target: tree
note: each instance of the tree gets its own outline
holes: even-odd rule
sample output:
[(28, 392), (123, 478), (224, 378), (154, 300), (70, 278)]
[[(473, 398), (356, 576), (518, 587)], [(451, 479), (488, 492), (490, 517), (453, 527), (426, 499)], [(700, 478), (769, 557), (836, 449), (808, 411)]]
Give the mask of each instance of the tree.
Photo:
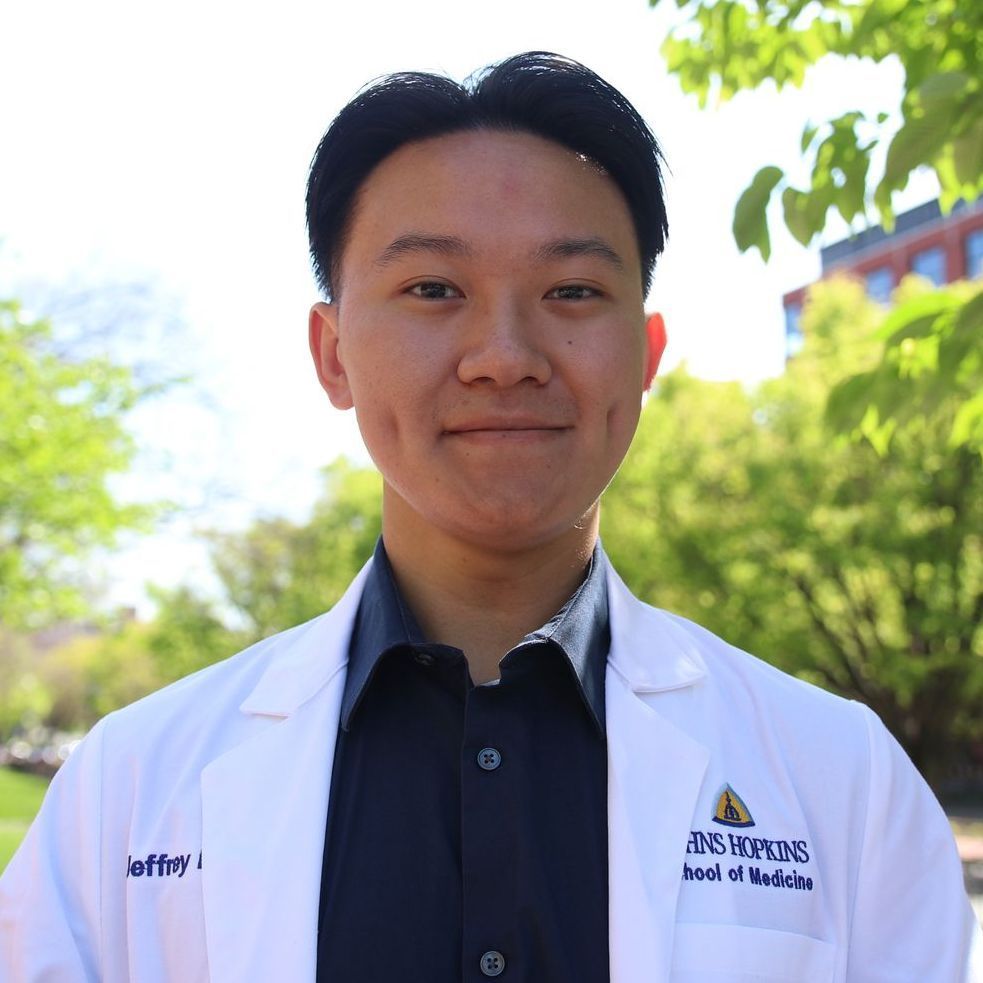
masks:
[(342, 458), (325, 469), (325, 489), (308, 522), (294, 523), (282, 518), (259, 519), (245, 532), (213, 535), (213, 561), (226, 592), (226, 598), (246, 624), (246, 634), (256, 640), (319, 615), (336, 602), (371, 553), (381, 530), (381, 478), (373, 468), (356, 468)]
[(54, 701), (52, 693), (37, 665), (35, 655), (28, 638), (0, 629), (0, 739), (4, 739), (20, 726), (46, 719), (51, 713)]
[[(812, 167), (808, 185), (796, 188), (782, 169), (772, 164), (762, 166), (736, 204), (732, 229), (741, 252), (756, 247), (767, 262), (771, 248), (767, 210), (774, 193), (780, 190), (785, 225), (804, 246), (825, 228), (830, 210), (835, 208), (846, 223), (865, 222), (872, 209), (888, 229), (893, 223), (892, 199), (916, 169), (929, 169), (938, 177), (944, 211), (961, 198), (972, 201), (983, 191), (983, 6), (975, 0), (779, 0), (675, 0), (685, 16), (661, 48), (670, 70), (704, 107), (712, 94), (722, 101), (771, 81), (778, 88), (802, 83), (809, 68), (826, 57), (898, 60), (904, 72), (899, 127), (887, 108), (872, 118), (856, 110), (803, 128), (800, 151)], [(963, 399), (946, 440), (983, 451), (983, 295), (944, 289), (900, 308), (885, 329), (882, 364), (858, 380), (846, 381), (834, 392), (829, 416), (839, 427), (884, 448), (922, 412), (932, 413), (935, 402), (956, 392)], [(875, 178), (872, 165), (884, 145), (883, 165)]]
[(923, 418), (937, 416), (940, 411), (949, 407), (949, 429), (944, 439), (951, 445), (983, 454), (983, 291), (966, 283), (926, 293), (918, 292), (906, 299), (906, 289), (896, 291), (897, 306), (878, 332), (884, 342), (883, 355), (875, 367), (843, 380), (833, 388), (827, 407), (827, 419), (838, 429), (868, 439), (877, 450), (884, 452), (896, 433), (919, 427)]
[(954, 745), (983, 738), (983, 724), (977, 711), (983, 696), (983, 469), (978, 454), (945, 441), (955, 406), (943, 403), (880, 450), (836, 436), (823, 421), (829, 387), (879, 365), (880, 347), (876, 334), (884, 314), (864, 298), (861, 286), (847, 281), (815, 285), (803, 312), (806, 346), (784, 376), (749, 394), (736, 385), (700, 382), (677, 370), (664, 379), (646, 407), (635, 446), (607, 494), (603, 516), (605, 545), (630, 584), (647, 600), (694, 618), (733, 642), (794, 673), (874, 707), (931, 781), (940, 781)]
[[(124, 621), (115, 625), (107, 624), (70, 635), (63, 643), (47, 648), (35, 648), (31, 653), (31, 675), (38, 680), (49, 701), (46, 711), (36, 717), (36, 722), (49, 729), (67, 732), (82, 732), (87, 730), (102, 716), (144, 696), (170, 681), (157, 670), (149, 645), (150, 626), (133, 621)], [(12, 722), (21, 728), (27, 721), (22, 717)]]
[(184, 585), (169, 589), (151, 588), (150, 595), (157, 605), (155, 617), (145, 629), (143, 637), (144, 647), (159, 679), (158, 688), (230, 656), (251, 642), (253, 638), (228, 625), (213, 600), (200, 596), (199, 592)]
[(0, 632), (0, 680), (0, 737), (6, 736), (28, 720), (49, 728), (84, 731), (102, 716), (184, 676), (230, 656), (258, 639), (316, 616), (334, 604), (372, 552), (381, 528), (380, 476), (373, 468), (358, 468), (341, 459), (327, 468), (325, 489), (308, 522), (292, 522), (280, 518), (260, 519), (243, 532), (212, 534), (213, 560), (224, 589), (224, 597), (212, 600), (185, 586), (151, 589), (158, 611), (149, 623), (126, 619), (81, 627), (60, 644), (38, 646), (29, 636)]
[(960, 198), (973, 199), (983, 191), (983, 10), (976, 0), (776, 0), (676, 0), (687, 18), (666, 39), (662, 49), (670, 70), (704, 107), (712, 93), (722, 101), (771, 81), (780, 89), (788, 84), (801, 85), (809, 68), (827, 56), (898, 60), (904, 72), (901, 125), (890, 139), (881, 176), (872, 181), (870, 171), (875, 149), (887, 139), (892, 120), (886, 108), (872, 119), (857, 110), (803, 129), (801, 149), (814, 163), (807, 188), (793, 188), (782, 169), (769, 164), (759, 171), (738, 204), (734, 221), (735, 236), (742, 250), (755, 245), (767, 260), (770, 247), (765, 208), (774, 190), (781, 187), (785, 224), (803, 245), (825, 227), (828, 210), (835, 207), (846, 223), (865, 216), (871, 202), (887, 225), (893, 221), (892, 194), (904, 188), (915, 168), (931, 168), (939, 179), (944, 209)]
[(58, 351), (50, 323), (26, 318), (15, 301), (0, 301), (0, 622), (8, 628), (29, 627), (78, 612), (83, 607), (84, 559), (95, 547), (111, 545), (121, 530), (145, 527), (154, 510), (149, 506), (123, 503), (112, 488), (111, 477), (128, 470), (136, 450), (125, 425), (125, 415), (142, 395), (127, 369), (102, 356), (73, 359)]

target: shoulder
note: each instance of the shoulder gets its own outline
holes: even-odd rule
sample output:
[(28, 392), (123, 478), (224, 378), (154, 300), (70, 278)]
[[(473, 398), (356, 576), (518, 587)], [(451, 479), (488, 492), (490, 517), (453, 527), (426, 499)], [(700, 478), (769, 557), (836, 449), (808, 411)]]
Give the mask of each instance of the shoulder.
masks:
[(636, 598), (616, 576), (609, 581), (612, 623), (611, 665), (637, 694), (651, 693), (661, 712), (673, 719), (684, 730), (696, 737), (702, 732), (716, 732), (729, 723), (750, 739), (788, 738), (811, 742), (832, 742), (831, 746), (851, 745), (857, 750), (866, 750), (870, 713), (865, 707), (792, 676), (686, 618), (652, 606)]
[(838, 762), (838, 767), (847, 768), (849, 762), (862, 779), (868, 778), (872, 744), (894, 743), (878, 716), (863, 704), (837, 695), (779, 669), (759, 657), (733, 645), (706, 629), (680, 616), (662, 612), (697, 647), (706, 668), (705, 687), (709, 698), (723, 715), (730, 714), (750, 722), (762, 741), (784, 745), (786, 757), (801, 756), (801, 760)]
[(259, 641), (224, 660), (181, 679), (105, 717), (100, 725), (117, 739), (143, 745), (156, 734), (170, 740), (176, 732), (193, 729), (220, 733), (224, 724), (246, 716), (285, 717), (318, 693), (327, 681), (347, 664), (348, 641), (370, 562), (362, 568), (336, 603), (326, 612), (310, 620)]
[(151, 725), (156, 729), (169, 730), (175, 725), (191, 718), (195, 720), (237, 710), (275, 660), (283, 655), (312, 623), (305, 623), (261, 640), (225, 659), (180, 679), (127, 706), (108, 714), (102, 725), (119, 737), (128, 736), (138, 741)]
[[(226, 659), (183, 678), (103, 718), (69, 758), (99, 757), (101, 771), (136, 774), (148, 767), (164, 771), (173, 768), (193, 774), (211, 760), (248, 738), (272, 717), (287, 716), (273, 705), (269, 713), (249, 713), (250, 699), (278, 685), (282, 691), (285, 682), (306, 683), (311, 676), (297, 671), (298, 656), (319, 652), (327, 661), (326, 638), (334, 629), (329, 613), (260, 641)], [(316, 678), (309, 683), (312, 693), (318, 687)]]
[(700, 625), (679, 615), (664, 611), (658, 612), (690, 641), (702, 657), (710, 684), (724, 686), (732, 692), (751, 694), (755, 692), (766, 694), (772, 701), (772, 708), (779, 711), (786, 704), (793, 712), (810, 711), (820, 714), (855, 716), (864, 712), (859, 705), (781, 670), (763, 659), (734, 645)]
[[(764, 783), (774, 792), (782, 788), (816, 827), (828, 828), (830, 822), (851, 826), (855, 845), (858, 831), (864, 827), (869, 797), (884, 798), (895, 781), (934, 802), (905, 753), (870, 708), (824, 690), (780, 670), (683, 617), (634, 601), (635, 648), (629, 663), (639, 675), (649, 666), (686, 662), (690, 667), (688, 682), (675, 688), (632, 688), (650, 708), (708, 751), (711, 764), (707, 779), (714, 788), (739, 776), (748, 789)], [(664, 671), (650, 670), (656, 682)]]

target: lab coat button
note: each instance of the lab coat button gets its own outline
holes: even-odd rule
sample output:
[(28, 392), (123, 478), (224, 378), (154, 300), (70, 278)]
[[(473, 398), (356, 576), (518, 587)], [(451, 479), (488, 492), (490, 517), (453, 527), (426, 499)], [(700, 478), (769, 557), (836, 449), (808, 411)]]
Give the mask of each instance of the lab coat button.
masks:
[(493, 950), (489, 950), (482, 955), (480, 962), (480, 968), (482, 973), (487, 977), (497, 977), (505, 970), (505, 961), (504, 957), (500, 952)]
[(495, 748), (485, 747), (478, 753), (477, 760), (479, 767), (486, 771), (492, 771), (498, 768), (501, 763), (501, 756), (499, 751)]

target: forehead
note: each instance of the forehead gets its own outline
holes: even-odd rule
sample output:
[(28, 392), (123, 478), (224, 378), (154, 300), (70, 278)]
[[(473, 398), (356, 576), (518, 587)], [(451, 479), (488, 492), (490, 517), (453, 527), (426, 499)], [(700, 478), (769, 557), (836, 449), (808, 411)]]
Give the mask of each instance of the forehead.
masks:
[(620, 189), (601, 167), (578, 153), (542, 137), (521, 133), (479, 129), (406, 144), (381, 162), (368, 176), (358, 193), (346, 237), (342, 273), (352, 272), (354, 265), (372, 261), (372, 254), (398, 237), (413, 234), (454, 236), (472, 245), (476, 255), (535, 250), (542, 242), (559, 238), (600, 238), (609, 241), (630, 266), (640, 265), (632, 218)]

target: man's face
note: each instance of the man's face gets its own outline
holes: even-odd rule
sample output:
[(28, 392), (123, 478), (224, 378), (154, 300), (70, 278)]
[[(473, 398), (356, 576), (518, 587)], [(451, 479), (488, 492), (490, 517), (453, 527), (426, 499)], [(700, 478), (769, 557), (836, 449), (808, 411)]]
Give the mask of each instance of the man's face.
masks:
[(559, 145), (528, 134), (478, 130), (408, 144), (380, 163), (360, 189), (342, 261), (337, 302), (316, 305), (311, 314), (311, 343), (322, 384), (337, 408), (354, 406), (364, 441), (386, 484), (387, 505), (424, 527), (497, 550), (539, 546), (586, 522), (626, 451), (638, 421), (641, 395), (654, 368), (647, 343), (638, 250), (630, 214), (618, 187), (597, 167)]

